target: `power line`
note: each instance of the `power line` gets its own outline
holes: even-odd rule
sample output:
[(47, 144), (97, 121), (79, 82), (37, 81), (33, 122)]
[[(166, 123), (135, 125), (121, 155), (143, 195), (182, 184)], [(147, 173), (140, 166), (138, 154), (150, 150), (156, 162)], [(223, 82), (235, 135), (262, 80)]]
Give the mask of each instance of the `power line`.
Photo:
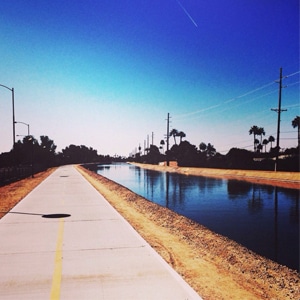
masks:
[(222, 106), (223, 104), (227, 104), (236, 100), (244, 97), (256, 92), (274, 84), (274, 81), (271, 82), (260, 87), (254, 89), (243, 94), (227, 100), (211, 106), (197, 111), (192, 112), (174, 116), (174, 117), (179, 118), (185, 117), (193, 115), (209, 110)]
[(299, 70), (295, 72), (285, 76), (285, 78), (291, 77), (295, 75), (300, 73), (300, 70)]
[(284, 131), (286, 132), (281, 132), (285, 134), (290, 133), (294, 133), (296, 131)]
[[(179, 121), (189, 118), (187, 119), (190, 121), (194, 119), (199, 119), (201, 113), (201, 116), (205, 115), (205, 117), (209, 116), (213, 113), (222, 113), (246, 104), (246, 107), (249, 108), (247, 115), (234, 121), (237, 128), (240, 120), (245, 125), (245, 120), (251, 119), (255, 122), (261, 122), (268, 125), (268, 131), (272, 131), (270, 135), (275, 136), (276, 132), (273, 132), (275, 126), (274, 121), (275, 120), (271, 121), (272, 117), (271, 118), (272, 113), (270, 112), (269, 99), (264, 99), (258, 102), (259, 104), (259, 110), (256, 109), (255, 113), (252, 113), (252, 107), (256, 107), (253, 105), (249, 106), (249, 103), (268, 96), (278, 92), (278, 88), (274, 89), (274, 85), (277, 81), (273, 81), (266, 84), (251, 90), (238, 96), (229, 99), (212, 105), (199, 110), (181, 114), (179, 114), (172, 117)], [(234, 142), (227, 146), (223, 144), (220, 148), (234, 147), (237, 146), (243, 149), (253, 147), (253, 145), (248, 146), (249, 140), (244, 142)], [(300, 106), (298, 104), (291, 104), (289, 105), (284, 105), (282, 111), (288, 108), (292, 110)], [(290, 78), (300, 73), (300, 71), (298, 71), (285, 76), (281, 79)], [(288, 87), (292, 87), (300, 83), (298, 81), (287, 84)], [(288, 139), (283, 131), (282, 134), (285, 136), (282, 140)], [(235, 101), (243, 98), (247, 98), (242, 101)], [(220, 153), (225, 152), (225, 150), (221, 150)], [(284, 119), (281, 123), (287, 122)], [(230, 138), (228, 134), (226, 138)], [(284, 126), (288, 126), (285, 123)]]
[[(236, 101), (236, 100), (247, 96), (273, 85), (276, 81), (277, 80), (270, 82), (259, 87), (251, 90), (245, 93), (235, 97), (229, 99), (214, 105), (195, 111), (183, 114), (172, 116), (177, 119), (179, 118), (183, 118), (198, 114), (204, 112), (211, 110), (232, 102)], [(246, 102), (250, 102), (255, 100), (266, 96), (273, 93), (278, 90), (274, 90), (267, 93), (261, 96), (251, 99)], [(295, 72), (288, 75), (284, 76), (284, 78), (288, 78), (300, 73), (300, 71)], [(288, 86), (292, 86), (300, 82), (299, 81), (286, 85)], [(239, 104), (237, 105), (241, 105), (243, 104)]]
[(299, 83), (300, 83), (300, 81), (296, 81), (298, 82), (291, 83), (287, 85), (287, 87), (295, 85)]

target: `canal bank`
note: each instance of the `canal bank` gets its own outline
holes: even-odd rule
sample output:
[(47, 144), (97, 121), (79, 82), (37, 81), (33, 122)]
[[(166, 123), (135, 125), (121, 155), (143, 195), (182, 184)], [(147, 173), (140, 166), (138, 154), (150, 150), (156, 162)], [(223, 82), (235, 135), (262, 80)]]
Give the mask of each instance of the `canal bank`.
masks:
[(267, 171), (245, 170), (223, 169), (203, 168), (187, 167), (169, 166), (146, 164), (130, 162), (132, 164), (142, 168), (146, 168), (146, 169), (164, 172), (173, 172), (181, 174), (199, 176), (203, 176), (217, 178), (235, 179), (238, 180), (247, 181), (255, 183), (271, 185), (276, 186), (296, 189), (300, 189), (300, 172), (281, 172)]
[(181, 274), (192, 287), (206, 299), (298, 299), (300, 295), (299, 284), (300, 278), (298, 273), (252, 252), (235, 242), (215, 233), (200, 225), (165, 208), (155, 204), (132, 192), (128, 189), (92, 172), (81, 169), (86, 177), (105, 197), (176, 271)]
[(235, 241), (258, 254), (290, 268), (299, 271), (299, 190), (267, 185), (232, 179), (216, 178), (204, 176), (187, 175), (174, 172), (164, 172), (151, 170), (130, 164), (121, 163), (98, 165), (94, 172), (128, 188), (133, 192), (157, 204), (167, 208), (200, 224), (217, 233)]

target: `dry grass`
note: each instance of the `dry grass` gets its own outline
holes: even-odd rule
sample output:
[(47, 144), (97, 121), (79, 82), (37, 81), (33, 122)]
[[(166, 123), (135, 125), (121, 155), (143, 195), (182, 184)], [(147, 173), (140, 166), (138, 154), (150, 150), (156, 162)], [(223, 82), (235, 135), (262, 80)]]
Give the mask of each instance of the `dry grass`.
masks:
[(0, 187), (0, 219), (9, 211), (20, 201), (29, 193), (55, 170), (55, 168), (52, 168), (34, 175), (34, 178), (29, 177), (25, 179)]

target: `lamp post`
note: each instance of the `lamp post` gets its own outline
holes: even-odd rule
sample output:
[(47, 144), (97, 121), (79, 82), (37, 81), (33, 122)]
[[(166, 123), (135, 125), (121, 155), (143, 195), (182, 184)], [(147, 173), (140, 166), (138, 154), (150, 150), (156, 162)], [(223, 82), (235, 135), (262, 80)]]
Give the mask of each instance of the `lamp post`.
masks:
[(18, 123), (23, 124), (27, 126), (28, 133), (28, 137), (30, 134), (30, 125), (24, 122), (19, 121), (15, 121), (15, 125), (16, 124)]
[(13, 120), (13, 150), (15, 146), (15, 116), (14, 101), (14, 88), (10, 88), (4, 85), (0, 84), (0, 86), (5, 88), (11, 91), (12, 93), (12, 104)]
[[(32, 136), (30, 136), (30, 125), (26, 123), (17, 121), (14, 123), (20, 123), (26, 125), (28, 129), (28, 139), (31, 143), (30, 160), (31, 158), (31, 177), (34, 178), (34, 172), (33, 155), (33, 144), (34, 140), (33, 142), (34, 137)], [(23, 136), (21, 135), (16, 135), (19, 136)]]

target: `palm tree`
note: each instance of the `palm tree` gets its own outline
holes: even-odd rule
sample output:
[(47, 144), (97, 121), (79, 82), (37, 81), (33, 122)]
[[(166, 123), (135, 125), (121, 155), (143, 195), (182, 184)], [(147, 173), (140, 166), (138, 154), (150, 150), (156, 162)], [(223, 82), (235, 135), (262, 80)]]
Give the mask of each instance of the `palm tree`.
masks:
[(180, 138), (180, 144), (182, 142), (182, 138), (186, 137), (186, 134), (182, 131), (181, 130), (178, 134), (178, 135)]
[(255, 148), (255, 152), (257, 152), (259, 150), (258, 147), (260, 144), (259, 140), (257, 139), (255, 139), (254, 142)]
[(265, 132), (263, 127), (259, 127), (258, 130), (258, 135), (260, 135), (260, 142), (262, 145), (262, 135), (265, 135)]
[(176, 137), (177, 137), (179, 132), (178, 131), (177, 129), (172, 129), (170, 133), (169, 132), (169, 136), (173, 136), (174, 140), (174, 143), (177, 144), (176, 141)]
[(264, 139), (262, 143), (264, 145), (265, 149), (265, 154), (266, 152), (266, 146), (269, 142), (269, 140), (268, 139)]
[(254, 136), (254, 152), (256, 152), (256, 135), (257, 135), (261, 134), (259, 133), (259, 129), (258, 126), (254, 125), (250, 128), (249, 132), (250, 136), (252, 133)]
[(292, 124), (293, 128), (299, 127), (298, 128), (298, 148), (300, 148), (300, 117), (298, 116), (297, 116), (292, 120)]
[(259, 152), (260, 153), (263, 148), (263, 145), (259, 143), (257, 147), (257, 152)]
[(272, 143), (275, 142), (275, 138), (271, 135), (272, 136), (269, 136), (268, 140), (271, 144), (270, 151), (272, 148)]

